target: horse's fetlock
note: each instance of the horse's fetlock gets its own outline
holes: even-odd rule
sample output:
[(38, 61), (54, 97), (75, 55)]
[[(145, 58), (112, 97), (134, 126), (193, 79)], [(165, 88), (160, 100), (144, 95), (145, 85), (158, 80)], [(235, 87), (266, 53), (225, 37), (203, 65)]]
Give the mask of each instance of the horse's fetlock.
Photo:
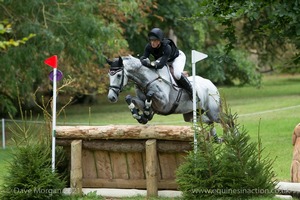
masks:
[(150, 115), (150, 111), (144, 111), (144, 113), (147, 117), (148, 116)]
[(137, 119), (141, 119), (141, 116), (138, 114), (132, 114), (133, 118), (139, 120)]
[(132, 103), (131, 102), (128, 106), (129, 109), (131, 110), (135, 108), (135, 105)]

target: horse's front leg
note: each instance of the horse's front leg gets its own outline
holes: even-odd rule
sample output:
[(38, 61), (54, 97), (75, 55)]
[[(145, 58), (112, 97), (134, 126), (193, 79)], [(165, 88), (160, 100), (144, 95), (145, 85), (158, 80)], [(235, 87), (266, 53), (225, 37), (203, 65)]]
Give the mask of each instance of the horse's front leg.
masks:
[(129, 95), (127, 95), (125, 99), (125, 101), (126, 101), (131, 112), (134, 119), (135, 118), (139, 123), (144, 124), (145, 124), (149, 121), (148, 120), (143, 114), (141, 116), (139, 113), (139, 109), (137, 108), (136, 107), (134, 103), (133, 102), (133, 98)]
[(148, 120), (150, 121), (153, 117), (154, 113), (152, 107), (151, 108), (152, 104), (152, 98), (154, 94), (154, 92), (150, 91), (146, 94), (146, 96), (145, 105), (143, 109), (143, 113)]

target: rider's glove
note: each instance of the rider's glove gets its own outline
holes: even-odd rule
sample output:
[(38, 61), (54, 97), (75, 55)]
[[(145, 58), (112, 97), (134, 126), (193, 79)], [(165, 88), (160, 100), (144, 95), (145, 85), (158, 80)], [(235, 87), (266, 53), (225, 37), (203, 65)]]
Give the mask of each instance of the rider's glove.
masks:
[(158, 69), (157, 68), (157, 62), (153, 61), (155, 62), (151, 62), (150, 64), (150, 68)]
[(144, 59), (140, 61), (142, 62), (141, 63), (145, 66), (149, 68), (153, 68), (151, 64), (149, 63), (149, 59)]

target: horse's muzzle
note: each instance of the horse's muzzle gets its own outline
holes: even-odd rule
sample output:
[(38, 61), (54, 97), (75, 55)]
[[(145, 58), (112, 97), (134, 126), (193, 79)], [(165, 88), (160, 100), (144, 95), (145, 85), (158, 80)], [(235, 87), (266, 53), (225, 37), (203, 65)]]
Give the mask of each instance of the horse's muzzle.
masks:
[(117, 102), (118, 100), (118, 94), (115, 90), (111, 89), (110, 89), (107, 96), (109, 101), (113, 103)]

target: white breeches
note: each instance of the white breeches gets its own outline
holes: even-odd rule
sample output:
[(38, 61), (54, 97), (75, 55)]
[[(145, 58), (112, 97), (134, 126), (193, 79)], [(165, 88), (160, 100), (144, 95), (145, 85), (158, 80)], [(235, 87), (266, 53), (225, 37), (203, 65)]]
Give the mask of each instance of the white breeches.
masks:
[(174, 72), (174, 77), (178, 80), (180, 79), (186, 63), (186, 56), (180, 49), (179, 51), (179, 55), (172, 63), (173, 68)]

